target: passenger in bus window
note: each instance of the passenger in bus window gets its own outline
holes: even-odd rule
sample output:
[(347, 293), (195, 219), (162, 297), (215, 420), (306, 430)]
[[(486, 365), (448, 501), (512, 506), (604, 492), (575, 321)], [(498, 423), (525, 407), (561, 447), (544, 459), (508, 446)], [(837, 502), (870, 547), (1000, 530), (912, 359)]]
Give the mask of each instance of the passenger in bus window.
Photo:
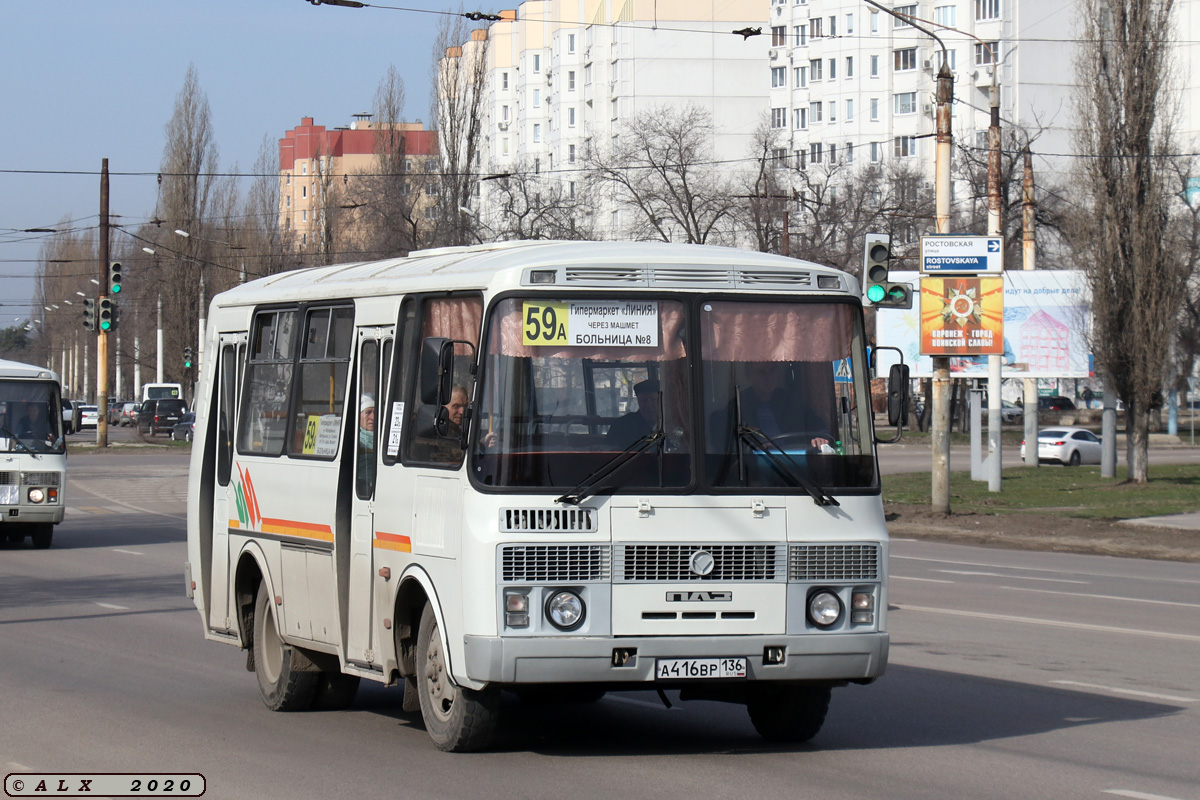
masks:
[(449, 418), (449, 424), (446, 437), (458, 439), (461, 435), (463, 418), (468, 404), (468, 395), (466, 387), (461, 385), (455, 385), (452, 390), (450, 401), (445, 405)]
[(637, 400), (637, 409), (624, 415), (613, 422), (608, 429), (607, 436), (617, 446), (624, 447), (651, 433), (659, 428), (659, 415), (662, 402), (662, 395), (659, 381), (654, 379), (646, 379), (634, 385), (634, 393)]
[(358, 430), (357, 474), (360, 487), (370, 487), (373, 483), (375, 464), (375, 439), (376, 405), (374, 398), (369, 394), (363, 394), (360, 399)]
[(49, 440), (51, 434), (44, 404), (31, 402), (26, 405), (26, 414), (17, 421), (15, 433), (21, 438), (43, 441)]

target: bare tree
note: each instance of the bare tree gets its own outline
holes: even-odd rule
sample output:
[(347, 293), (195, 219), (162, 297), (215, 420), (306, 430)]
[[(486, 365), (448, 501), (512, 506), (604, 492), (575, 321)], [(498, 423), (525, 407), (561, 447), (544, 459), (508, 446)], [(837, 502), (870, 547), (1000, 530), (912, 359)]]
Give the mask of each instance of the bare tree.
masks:
[(279, 224), (280, 206), (279, 149), (276, 140), (269, 135), (265, 135), (258, 152), (253, 171), (255, 176), (243, 202), (241, 216), (242, 221), (241, 242), (245, 250), (240, 253), (248, 278), (273, 274), (283, 271), (296, 260), (285, 255), (289, 252), (292, 236), (291, 231), (282, 231)]
[(483, 133), (489, 43), (486, 28), (469, 29), (462, 16), (442, 16), (434, 46), (432, 104), (441, 153), (440, 172), (435, 182), (426, 185), (425, 191), (438, 199), (438, 225), (434, 236), (438, 244), (449, 245), (468, 244), (471, 239), (471, 229), (462, 211), (479, 191), (481, 152)]
[(1078, 160), (1081, 213), (1073, 235), (1092, 291), (1093, 347), (1099, 373), (1126, 405), (1127, 459), (1130, 482), (1147, 483), (1149, 414), (1163, 386), (1172, 338), (1188, 276), (1187, 262), (1168, 243), (1169, 223), (1176, 200), (1167, 181), (1172, 140), (1169, 101), (1173, 0), (1081, 0), (1082, 43), (1076, 61), (1079, 119), (1077, 151), (1089, 157)]
[(632, 211), (626, 234), (634, 238), (703, 243), (720, 238), (734, 222), (737, 199), (732, 183), (713, 162), (712, 147), (714, 130), (710, 113), (694, 104), (683, 107), (661, 106), (639, 113), (624, 126), (609, 147), (591, 148), (585, 155), (585, 163), (598, 183), (611, 189), (616, 203)]
[(494, 209), (495, 228), (482, 224), (479, 239), (543, 239), (582, 240), (595, 238), (593, 211), (594, 207), (589, 184), (585, 181), (538, 174), (527, 164), (519, 164), (512, 174), (498, 178), (492, 182), (489, 206)]
[(769, 119), (764, 115), (753, 133), (751, 149), (754, 170), (742, 178), (744, 204), (741, 204), (737, 214), (752, 237), (755, 248), (761, 252), (782, 252), (783, 223), (788, 200), (792, 198), (790, 186), (785, 184), (786, 156), (780, 129), (771, 127)]

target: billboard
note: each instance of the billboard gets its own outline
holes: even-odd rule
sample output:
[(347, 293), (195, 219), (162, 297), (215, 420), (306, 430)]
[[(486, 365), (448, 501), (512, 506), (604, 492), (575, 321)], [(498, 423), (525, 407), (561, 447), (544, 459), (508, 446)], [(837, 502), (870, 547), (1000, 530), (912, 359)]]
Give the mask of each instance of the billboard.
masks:
[[(1032, 271), (1005, 271), (999, 280), (1003, 280), (1003, 334), (998, 354), (1004, 355), (1003, 377), (1080, 378), (1089, 376), (1090, 353), (1086, 335), (1091, 325), (1088, 292), (1084, 275), (1081, 271), (1036, 270)], [(932, 377), (932, 357), (921, 352), (922, 314), (914, 303), (914, 308), (905, 310), (887, 309), (876, 312), (876, 340), (879, 345), (900, 348), (915, 377)], [(983, 378), (987, 376), (987, 357), (982, 355), (951, 355), (950, 359), (952, 376)], [(923, 280), (920, 273), (892, 271), (889, 280), (917, 285)], [(894, 359), (890, 351), (880, 353), (880, 368), (885, 370)], [(947, 283), (962, 279), (936, 278)]]
[(960, 277), (946, 278), (925, 276), (920, 281), (921, 354), (932, 356), (971, 356), (1003, 354), (1004, 317), (1003, 313), (1004, 283), (1001, 277)]

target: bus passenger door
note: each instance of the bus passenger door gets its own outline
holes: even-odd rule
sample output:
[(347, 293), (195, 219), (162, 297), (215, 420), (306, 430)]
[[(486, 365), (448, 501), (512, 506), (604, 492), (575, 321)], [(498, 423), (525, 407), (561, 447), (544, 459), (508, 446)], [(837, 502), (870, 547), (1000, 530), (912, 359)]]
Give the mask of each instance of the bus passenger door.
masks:
[(231, 480), (235, 421), (234, 416), (237, 405), (240, 353), (244, 353), (246, 334), (222, 334), (219, 341), (218, 360), (215, 371), (214, 392), (209, 408), (216, 417), (215, 433), (216, 481), (213, 498), (211, 571), (209, 615), (209, 628), (220, 631), (234, 630), (234, 621), (229, 611), (229, 528), (239, 526), (236, 501), (231, 496), (236, 490)]
[(347, 626), (346, 660), (362, 665), (381, 664), (372, 633), (374, 629), (372, 593), (373, 585), (374, 496), (379, 459), (378, 437), (376, 419), (386, 400), (381, 393), (381, 354), (386, 355), (391, 347), (384, 347), (384, 332), (381, 328), (360, 329), (358, 338), (359, 350), (355, 417), (357, 430), (353, 440), (353, 487)]

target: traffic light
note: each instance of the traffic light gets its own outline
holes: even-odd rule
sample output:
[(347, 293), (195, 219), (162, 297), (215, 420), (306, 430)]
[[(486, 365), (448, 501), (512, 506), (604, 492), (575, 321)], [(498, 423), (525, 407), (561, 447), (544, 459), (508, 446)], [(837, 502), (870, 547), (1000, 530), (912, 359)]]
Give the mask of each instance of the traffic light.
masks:
[(184, 367), (190, 369), (193, 364), (193, 348), (189, 346), (184, 348)]
[(87, 298), (84, 301), (83, 315), (84, 319), (83, 323), (86, 330), (91, 331), (96, 331), (96, 299)]
[(108, 331), (112, 329), (114, 316), (114, 306), (113, 301), (106, 297), (102, 297), (99, 301), (98, 306), (98, 326), (101, 331)]
[(123, 268), (121, 263), (117, 262), (111, 262), (109, 269), (109, 280), (110, 294), (116, 295), (122, 291), (122, 274)]
[(905, 283), (889, 282), (890, 255), (890, 236), (886, 234), (868, 233), (865, 238), (863, 277), (864, 296), (869, 305), (880, 308), (912, 308), (912, 287)]

